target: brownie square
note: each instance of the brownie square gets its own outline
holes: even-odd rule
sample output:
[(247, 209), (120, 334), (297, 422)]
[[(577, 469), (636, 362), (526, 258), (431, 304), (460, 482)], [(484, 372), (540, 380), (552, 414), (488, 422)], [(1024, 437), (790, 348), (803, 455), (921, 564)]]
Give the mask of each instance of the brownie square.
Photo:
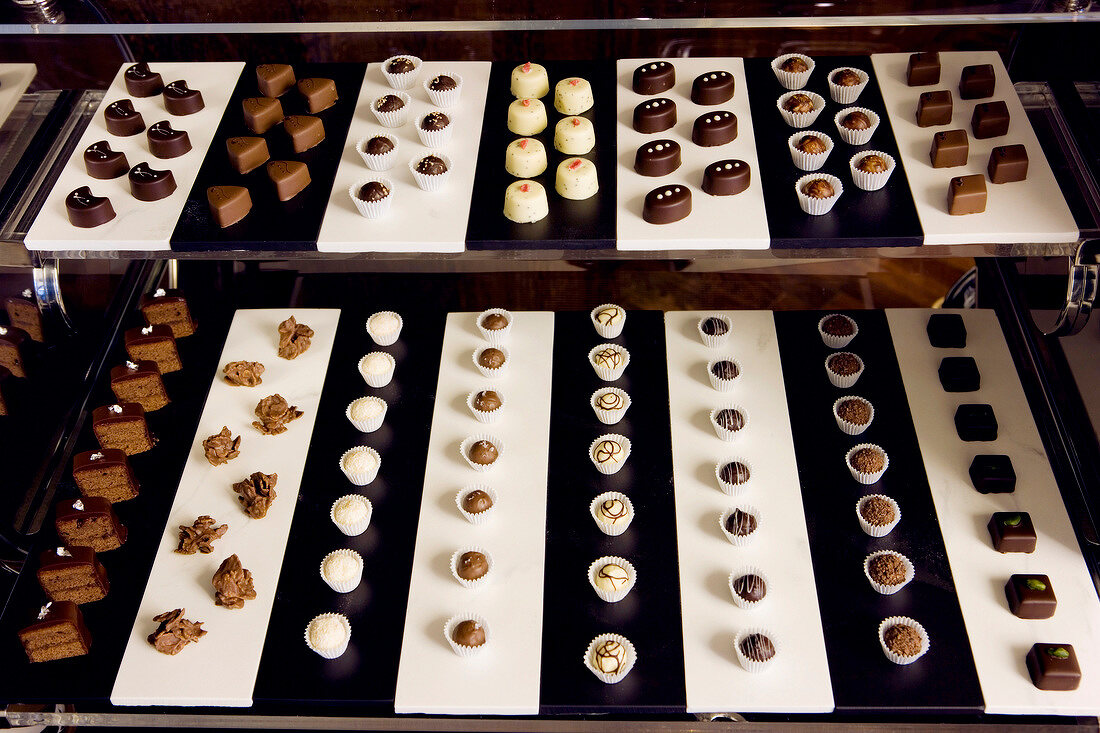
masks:
[(1015, 490), (1017, 478), (1009, 456), (997, 454), (981, 454), (975, 456), (969, 469), (969, 474), (975, 489), (980, 493), (986, 494), (997, 493), (1011, 493)]
[(962, 404), (957, 408), (954, 419), (958, 434), (961, 439), (968, 442), (979, 441), (995, 441), (998, 433), (998, 425), (992, 407), (987, 404)]

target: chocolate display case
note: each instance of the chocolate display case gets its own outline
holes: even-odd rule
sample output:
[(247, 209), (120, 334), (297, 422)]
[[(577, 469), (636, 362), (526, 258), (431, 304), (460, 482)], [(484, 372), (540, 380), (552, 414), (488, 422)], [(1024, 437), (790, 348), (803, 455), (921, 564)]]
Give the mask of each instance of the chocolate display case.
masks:
[[(1048, 375), (1000, 263), (980, 263), (985, 311), (963, 312), (973, 356), (982, 380), (973, 396), (942, 392), (922, 310), (880, 310), (883, 306), (926, 307), (947, 289), (943, 277), (925, 292), (903, 270), (934, 268), (935, 256), (1074, 254), (1096, 228), (1087, 151), (1056, 55), (1042, 65), (1035, 47), (1080, 49), (1068, 24), (1032, 7), (979, 33), (977, 8), (953, 7), (922, 17), (873, 6), (835, 10), (874, 14), (792, 21), (777, 39), (760, 20), (776, 9), (692, 3), (661, 9), (561, 6), (557, 18), (516, 18), (500, 7), (451, 20), (425, 8), (383, 9), (369, 21), (340, 3), (290, 16), (247, 3), (181, 19), (172, 8), (104, 8), (109, 18), (150, 23), (114, 28), (138, 58), (245, 61), (225, 89), (248, 92), (257, 62), (363, 73), (340, 89), (351, 119), (323, 151), (304, 234), (266, 215), (263, 236), (201, 235), (204, 183), (181, 187), (192, 212), (187, 237), (158, 239), (168, 247), (146, 254), (111, 235), (101, 245), (17, 253), (37, 265), (61, 259), (177, 258), (152, 280), (129, 284), (130, 299), (178, 281), (192, 302), (201, 330), (180, 342), (184, 371), (164, 378), (173, 404), (149, 418), (162, 442), (134, 466), (144, 487), (156, 452), (163, 493), (139, 495), (150, 517), (109, 560), (113, 593), (87, 608), (94, 648), (87, 658), (31, 665), (22, 662), (13, 632), (41, 598), (30, 560), (3, 612), (5, 659), (27, 672), (4, 698), (9, 721), (144, 725), (167, 713), (190, 724), (475, 729), (722, 729), (715, 715), (743, 716), (742, 727), (917, 725), (1094, 726), (1095, 567), (1084, 459), (1067, 445)], [(934, 232), (926, 213), (948, 178), (917, 181), (929, 128), (904, 137), (913, 89), (896, 90), (898, 52), (942, 50), (945, 88), (956, 92), (956, 66), (986, 60), (975, 48), (1011, 61), (996, 72), (995, 97), (1011, 94), (1010, 143), (1025, 145), (1035, 177), (988, 187), (991, 204), (1003, 185), (1021, 193), (1018, 202)], [(600, 190), (596, 220), (562, 214), (567, 230), (527, 238), (491, 232), (503, 202), (506, 74), (524, 58), (593, 81)], [(809, 232), (785, 177), (792, 172), (770, 59), (797, 50), (817, 60), (819, 74), (843, 64), (872, 73), (878, 94), (859, 101), (885, 118), (868, 149), (885, 150), (898, 163), (887, 196), (906, 211), (872, 220), (883, 193), (847, 191), (833, 218)], [(444, 201), (417, 189), (407, 169), (394, 167), (397, 215), (377, 230), (354, 210), (346, 190), (368, 172), (354, 143), (379, 130), (368, 100), (386, 91), (380, 62), (402, 52), (424, 58), (424, 73), (459, 73), (467, 84), (448, 155), (458, 162)], [(673, 133), (689, 155), (673, 177), (695, 190), (694, 230), (623, 228), (623, 217), (642, 218), (633, 155), (641, 141), (623, 144), (633, 62), (665, 60), (677, 67), (681, 119)], [(253, 391), (220, 395), (217, 368), (244, 333), (254, 349), (273, 348), (272, 324), (294, 312), (316, 330), (315, 359), (288, 382), (272, 372), (272, 390), (300, 391), (316, 425), (298, 420), (283, 437), (258, 436), (246, 420)], [(861, 327), (851, 347), (868, 369), (854, 390), (879, 410), (865, 437), (838, 432), (817, 323), (838, 307)], [(690, 81), (713, 62), (737, 75), (738, 138), (725, 147), (691, 149)], [(1014, 494), (980, 494), (970, 484), (971, 445), (955, 439), (954, 408), (965, 402), (990, 404), (1002, 432), (985, 453), (1010, 455), (1019, 482)], [(783, 267), (793, 259), (886, 257), (898, 292), (861, 297), (822, 273), (854, 264), (804, 265), (813, 277), (741, 274), (706, 280), (693, 271)], [(21, 242), (80, 138), (81, 125), (113, 100), (92, 97), (75, 109), (4, 230)], [(248, 520), (226, 487), (256, 469), (238, 465), (260, 441), (287, 461), (269, 519)], [(600, 382), (584, 357), (605, 340), (631, 351), (621, 386), (633, 401), (622, 422), (603, 426), (588, 402)], [(478, 310), (494, 305), (512, 310), (518, 371), (485, 378), (472, 363)], [(1034, 643), (1072, 647), (1083, 674), (1077, 693), (1036, 690), (1023, 659)], [(171, 553), (174, 527), (194, 521), (204, 490), (231, 531), (191, 567)], [(714, 313), (730, 318), (734, 335), (720, 351), (744, 368), (735, 390), (720, 394), (710, 385), (697, 322)], [(909, 666), (891, 665), (869, 628), (892, 615), (912, 617), (932, 640), (928, 653)], [(30, 541), (36, 551), (53, 543), (48, 507), (73, 493), (66, 470), (73, 453), (94, 446), (84, 425), (53, 458), (60, 468), (32, 497), (45, 521)], [(992, 513), (1028, 512), (1040, 537), (1034, 558), (1003, 557), (991, 550), (985, 524)], [(210, 606), (210, 574), (231, 551), (254, 573), (258, 597), (236, 612)], [(156, 654), (144, 639), (176, 598), (209, 634), (173, 658)], [(1003, 583), (1013, 574), (1045, 575), (1059, 600), (1053, 619), (1028, 621), (1013, 616)], [(608, 686), (583, 663), (588, 642), (605, 631), (631, 641), (633, 667), (622, 681)], [(883, 547), (903, 553), (915, 567), (914, 581), (891, 597), (875, 594), (861, 570), (864, 556)], [(759, 176), (726, 207), (698, 188), (709, 157), (743, 159)], [(352, 642), (340, 657), (326, 661), (302, 643), (304, 624), (324, 610), (346, 614)], [(905, 517), (886, 539), (862, 535), (853, 505), (870, 490), (895, 497)], [(442, 635), (443, 623), (462, 613), (485, 616), (491, 642), (478, 659), (457, 657)], [(317, 573), (325, 552), (353, 548), (364, 561), (363, 583), (349, 594), (336, 594)], [(863, 490), (840, 462), (857, 442), (880, 443), (892, 462), (881, 482)], [(601, 600), (586, 574), (599, 557), (623, 557), (636, 583), (617, 604)], [(589, 513), (591, 499), (618, 490), (632, 500), (636, 518), (621, 536), (602, 535)], [(371, 527), (353, 538), (340, 534), (328, 516), (334, 500), (352, 491), (372, 500)], [(484, 587), (467, 589), (449, 573), (450, 554), (476, 545), (493, 559)], [(358, 489), (336, 467), (344, 450), (368, 445), (383, 457), (379, 478)], [(233, 420), (245, 451), (227, 466), (205, 468), (201, 440)], [(477, 482), (496, 492), (498, 514), (482, 527), (464, 520), (454, 495)], [(604, 433), (629, 438), (632, 451), (618, 474), (601, 475), (586, 454)], [(779, 650), (769, 669), (753, 675), (737, 660), (738, 634), (754, 629)], [(458, 452), (462, 440), (483, 434), (502, 440), (501, 466), (478, 474)], [(383, 396), (389, 408), (381, 430), (360, 434), (344, 416), (349, 400)], [(376, 347), (397, 359), (397, 378), (384, 388), (365, 387), (356, 360)], [(730, 571), (758, 569), (770, 588), (761, 606), (742, 608), (732, 595)], [(406, 320), (397, 344), (378, 347), (363, 330), (368, 315), (389, 308)], [(626, 306), (627, 330), (606, 340), (591, 327), (587, 310), (606, 301)], [(736, 506), (756, 517), (759, 534), (742, 547), (724, 535), (717, 516)], [(505, 403), (498, 423), (479, 423), (466, 404), (470, 391), (496, 387)], [(714, 463), (744, 458), (755, 478), (741, 493), (723, 494)], [(858, 149), (836, 141), (831, 98), (817, 125), (838, 143), (827, 170), (848, 184), (847, 161)], [(722, 405), (747, 415), (747, 433), (725, 444), (707, 414)], [(110, 317), (118, 336), (102, 339), (106, 369), (122, 358), (121, 332), (141, 322), (132, 307)], [(101, 88), (129, 62), (92, 58), (85, 72)], [(410, 124), (396, 133), (405, 159), (428, 150)], [(71, 713), (21, 712), (16, 704), (76, 704)], [(241, 131), (226, 106), (214, 140)], [(65, 19), (69, 29), (97, 28), (76, 6)], [(968, 128), (971, 102), (956, 99), (954, 127)], [(110, 399), (105, 380), (96, 380), (84, 400)], [(984, 171), (984, 149), (968, 158), (967, 175)], [(580, 259), (590, 274), (553, 275)], [(170, 24), (197, 20), (207, 39)], [(419, 112), (428, 99), (418, 85), (409, 91)], [(124, 522), (135, 525), (135, 508), (121, 505)]]

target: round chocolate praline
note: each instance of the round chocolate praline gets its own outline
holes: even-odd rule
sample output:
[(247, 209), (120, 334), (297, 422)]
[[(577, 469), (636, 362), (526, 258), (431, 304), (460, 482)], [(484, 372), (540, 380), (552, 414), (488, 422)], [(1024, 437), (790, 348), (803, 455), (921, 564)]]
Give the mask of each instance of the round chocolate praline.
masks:
[(464, 620), (456, 625), (452, 632), (452, 640), (459, 645), (470, 647), (475, 647), (480, 646), (486, 642), (486, 638), (484, 630), (480, 624), (473, 620)]
[(843, 352), (830, 356), (827, 362), (828, 368), (834, 373), (842, 376), (846, 376), (854, 374), (858, 372), (860, 368), (860, 362), (855, 356), (849, 353)]
[(505, 362), (505, 355), (501, 350), (491, 347), (483, 350), (478, 357), (478, 362), (481, 366), (494, 369), (502, 366)]
[(709, 317), (703, 321), (700, 328), (704, 334), (713, 336), (726, 334), (729, 330), (729, 326), (725, 320), (717, 317)]
[(855, 333), (855, 325), (852, 319), (843, 315), (838, 314), (827, 317), (821, 324), (821, 328), (825, 333), (836, 336), (848, 336)]
[(806, 94), (800, 93), (789, 96), (783, 103), (783, 108), (789, 112), (798, 113), (811, 113), (814, 109), (814, 102), (812, 98)]
[(498, 393), (492, 390), (483, 390), (476, 394), (473, 401), (473, 406), (478, 410), (484, 412), (490, 412), (494, 411), (502, 406), (502, 402)]
[(740, 644), (740, 651), (747, 659), (757, 662), (764, 662), (769, 660), (775, 656), (776, 652), (774, 644), (766, 635), (759, 633), (754, 633), (745, 637)]
[(415, 70), (415, 64), (411, 59), (404, 57), (399, 57), (390, 61), (387, 66), (387, 71), (392, 74), (397, 74), (406, 73)]
[(509, 323), (507, 317), (502, 314), (496, 313), (491, 313), (484, 316), (481, 320), (482, 327), (491, 330), (500, 330), (506, 328)]
[(417, 172), (426, 175), (440, 175), (444, 173), (448, 170), (446, 162), (437, 156), (430, 155), (423, 158), (417, 163), (416, 168)]
[(446, 128), (450, 123), (450, 119), (445, 113), (436, 111), (425, 115), (421, 122), (421, 129), (427, 131), (437, 131)]
[(489, 565), (486, 557), (483, 553), (476, 551), (467, 551), (460, 556), (456, 562), (456, 574), (461, 578), (467, 580), (475, 580), (484, 576), (489, 570)]
[(369, 181), (359, 189), (357, 196), (360, 200), (372, 202), (381, 200), (390, 195), (389, 189), (382, 183), (378, 181)]
[(842, 419), (850, 423), (857, 425), (865, 425), (870, 422), (872, 414), (870, 405), (867, 401), (857, 398), (848, 398), (840, 402), (837, 406), (836, 411), (838, 416)]
[(711, 370), (714, 375), (720, 379), (733, 379), (737, 377), (739, 373), (737, 365), (733, 362), (728, 360), (717, 361), (713, 366)]
[[(722, 466), (718, 474), (722, 480), (730, 484), (739, 485), (749, 480), (750, 476), (750, 471), (747, 465), (738, 461), (733, 461)], [(755, 516), (753, 520), (755, 523)]]
[(807, 71), (809, 67), (805, 60), (795, 55), (784, 60), (779, 66), (780, 70), (791, 73), (799, 73)]
[(466, 494), (462, 499), (462, 505), (464, 510), (471, 514), (479, 514), (489, 509), (494, 505), (491, 496), (483, 490), (479, 489), (474, 489)]
[(866, 447), (858, 450), (853, 453), (849, 460), (851, 466), (861, 473), (868, 474), (872, 474), (882, 470), (885, 466), (885, 455), (880, 449), (872, 447)]
[(405, 105), (404, 101), (396, 95), (391, 94), (387, 94), (376, 100), (374, 106), (376, 110), (383, 112), (392, 112), (402, 109)]
[(433, 91), (448, 91), (457, 88), (457, 83), (451, 76), (445, 75), (438, 75), (431, 80), (428, 87)]
[(766, 595), (766, 583), (763, 578), (755, 574), (750, 573), (741, 576), (735, 579), (733, 585), (733, 589), (739, 597), (746, 601), (753, 602), (757, 602), (763, 599)]
[(728, 532), (736, 536), (746, 536), (754, 532), (757, 527), (757, 519), (753, 514), (736, 508), (726, 519), (725, 527)]
[(799, 139), (795, 146), (800, 151), (807, 154), (819, 154), (827, 151), (827, 145), (823, 139), (815, 135), (806, 135)]
[(831, 198), (835, 193), (834, 189), (830, 182), (824, 179), (814, 179), (805, 183), (802, 188), (802, 193), (812, 198), (819, 199)]
[(715, 422), (720, 426), (727, 430), (737, 431), (744, 427), (744, 416), (739, 410), (728, 408), (721, 410), (715, 414)]
[(469, 457), (472, 462), (479, 465), (488, 465), (494, 463), (498, 456), (498, 452), (496, 446), (488, 440), (480, 440), (473, 443), (469, 450)]
[(382, 136), (375, 136), (370, 139), (366, 146), (366, 152), (371, 155), (382, 155), (389, 152), (395, 148), (394, 144), (389, 138)]
[(888, 162), (881, 156), (872, 154), (865, 156), (858, 161), (856, 165), (856, 169), (869, 173), (882, 173), (888, 171)]
[(838, 86), (854, 86), (859, 85), (862, 81), (860, 75), (851, 69), (841, 69), (832, 74), (831, 81)]
[(856, 110), (846, 115), (841, 121), (841, 125), (847, 129), (856, 130), (862, 130), (869, 129), (872, 123), (869, 117), (863, 112)]

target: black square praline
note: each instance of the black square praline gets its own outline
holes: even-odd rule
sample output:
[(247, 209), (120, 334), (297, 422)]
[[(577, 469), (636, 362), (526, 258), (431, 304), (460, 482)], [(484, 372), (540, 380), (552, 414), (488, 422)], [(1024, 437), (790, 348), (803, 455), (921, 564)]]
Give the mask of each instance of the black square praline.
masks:
[(960, 438), (965, 441), (995, 441), (998, 433), (998, 425), (992, 407), (988, 404), (962, 404), (957, 408), (954, 418), (957, 431)]
[(1009, 456), (994, 454), (982, 454), (975, 457), (969, 469), (969, 474), (974, 487), (979, 492), (984, 494), (997, 493), (1011, 493), (1015, 490), (1017, 478)]
[(980, 375), (975, 360), (971, 357), (944, 357), (941, 362), (938, 372), (941, 385), (946, 392), (970, 392), (977, 391), (980, 387)]
[(1034, 553), (1037, 541), (1035, 530), (1030, 515), (1026, 512), (994, 512), (987, 526), (995, 550), (1002, 553)]
[(936, 348), (962, 348), (966, 346), (967, 333), (962, 316), (956, 313), (937, 313), (930, 316), (927, 326), (927, 332), (930, 344)]

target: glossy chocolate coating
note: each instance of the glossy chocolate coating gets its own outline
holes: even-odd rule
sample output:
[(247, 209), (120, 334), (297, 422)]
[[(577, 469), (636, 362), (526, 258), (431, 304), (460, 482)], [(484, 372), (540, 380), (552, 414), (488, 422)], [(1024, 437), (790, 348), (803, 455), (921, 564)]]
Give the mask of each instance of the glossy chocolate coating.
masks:
[(950, 124), (953, 111), (953, 104), (951, 92), (946, 90), (924, 92), (919, 96), (916, 117), (918, 127), (925, 127)]
[(865, 130), (872, 127), (872, 122), (869, 116), (862, 111), (856, 110), (845, 115), (841, 120), (841, 126), (851, 130)]
[[(55, 524), (62, 539), (66, 539), (67, 532), (63, 531), (63, 526), (70, 522), (76, 522), (79, 526), (89, 519), (98, 519), (108, 524), (110, 528), (108, 535), (104, 540), (110, 545), (115, 537), (117, 541), (115, 548), (125, 543), (127, 536), (127, 528), (122, 525), (108, 500), (100, 497), (82, 497), (76, 500), (65, 500), (58, 503), (55, 509)], [(96, 550), (103, 551), (114, 547)], [(69, 540), (70, 545), (75, 544)]]
[(820, 199), (829, 198), (836, 194), (832, 185), (828, 180), (819, 178), (808, 181), (802, 187), (801, 192), (811, 198)]
[(952, 215), (965, 215), (985, 212), (987, 200), (987, 193), (984, 175), (979, 174), (952, 178), (949, 185), (948, 200), (948, 213)]
[(473, 405), (475, 409), (485, 412), (490, 412), (494, 411), (502, 406), (502, 401), (498, 393), (492, 390), (484, 390), (477, 393), (473, 400)]
[(940, 78), (941, 65), (938, 52), (924, 52), (912, 54), (908, 62), (906, 79), (908, 86), (921, 86), (937, 84)]
[(94, 143), (84, 151), (83, 158), (88, 175), (97, 179), (111, 179), (116, 178), (126, 173), (131, 168), (124, 152), (111, 150), (108, 141), (99, 141)]
[(437, 131), (445, 129), (450, 123), (450, 119), (445, 113), (438, 111), (433, 111), (423, 117), (420, 126), (422, 130), (429, 131)]
[(410, 59), (406, 57), (399, 57), (391, 60), (387, 65), (386, 70), (392, 74), (397, 74), (406, 73), (415, 70), (416, 67), (414, 62)]
[(862, 80), (860, 76), (855, 70), (848, 68), (844, 68), (836, 71), (832, 74), (830, 78), (833, 84), (840, 86), (855, 86), (861, 83)]
[(957, 432), (961, 440), (971, 442), (989, 442), (997, 439), (998, 425), (995, 414), (991, 405), (983, 403), (960, 404), (955, 413), (954, 420)]
[(735, 461), (722, 466), (719, 472), (720, 478), (730, 484), (739, 485), (749, 480), (750, 476), (750, 472), (749, 468), (746, 464)]
[(187, 132), (173, 129), (169, 121), (161, 121), (150, 126), (147, 132), (147, 136), (150, 152), (157, 158), (166, 159), (178, 157), (190, 151), (192, 147)]
[(107, 129), (110, 134), (122, 137), (138, 134), (146, 128), (141, 114), (135, 109), (131, 100), (127, 99), (122, 99), (107, 105), (104, 111), (104, 118)]
[(1002, 101), (982, 103), (975, 106), (971, 122), (972, 131), (976, 139), (986, 139), (1007, 134), (1009, 128), (1010, 120), (1008, 109), (1006, 103)]
[(936, 348), (965, 348), (967, 341), (967, 332), (962, 316), (957, 313), (935, 313), (929, 317), (926, 330), (930, 345)]
[(980, 493), (988, 494), (995, 493), (1011, 493), (1015, 490), (1017, 479), (1010, 456), (1001, 454), (980, 454), (975, 456), (969, 468), (969, 475), (974, 488)]
[(486, 492), (480, 489), (476, 489), (466, 494), (462, 499), (462, 506), (465, 511), (472, 514), (478, 514), (491, 508), (493, 504), (491, 496)]
[(228, 227), (244, 219), (252, 208), (252, 201), (248, 189), (240, 186), (212, 186), (207, 189), (207, 199), (211, 214), (216, 225), (220, 228)]
[(744, 191), (749, 187), (751, 180), (750, 166), (744, 161), (733, 159), (725, 159), (708, 165), (704, 170), (702, 185), (702, 190), (708, 194), (718, 196), (735, 195)]
[(680, 167), (681, 163), (681, 148), (678, 142), (668, 139), (660, 139), (647, 142), (638, 148), (635, 158), (634, 168), (636, 172), (642, 175), (651, 177), (667, 175)]
[(177, 116), (190, 115), (203, 109), (205, 105), (201, 93), (197, 90), (190, 89), (185, 80), (179, 80), (170, 83), (163, 88), (162, 95), (165, 107), (169, 114)]
[(143, 162), (134, 166), (128, 174), (128, 178), (132, 195), (139, 200), (148, 202), (162, 199), (172, 194), (176, 189), (176, 183), (171, 170), (153, 170), (147, 163)]
[(283, 121), (284, 115), (281, 103), (276, 99), (265, 97), (244, 98), (242, 105), (245, 125), (253, 132), (257, 134), (262, 134)]
[(31, 662), (43, 661), (54, 657), (37, 658), (37, 652), (32, 652), (24, 639), (29, 639), (31, 635), (36, 635), (46, 632), (58, 633), (53, 630), (57, 629), (67, 637), (74, 630), (81, 643), (79, 649), (74, 649), (63, 655), (66, 657), (86, 654), (92, 645), (92, 637), (78, 606), (70, 601), (50, 602), (48, 609), (43, 607), (46, 616), (37, 620), (19, 631), (20, 639), (24, 641), (24, 647)]
[(505, 362), (505, 356), (502, 351), (493, 347), (482, 350), (478, 357), (478, 364), (484, 367), (493, 369), (501, 367)]
[(473, 443), (469, 450), (469, 457), (472, 462), (479, 465), (488, 465), (493, 463), (498, 457), (498, 452), (496, 446), (492, 443), (486, 440), (480, 440)]
[(806, 134), (797, 141), (795, 148), (802, 152), (812, 155), (820, 154), (825, 152), (829, 149), (826, 141), (817, 135), (811, 134)]
[(995, 73), (992, 64), (965, 66), (961, 74), (959, 86), (959, 92), (960, 98), (966, 100), (983, 98), (993, 96), (995, 89)]
[(489, 570), (488, 558), (482, 553), (475, 551), (469, 551), (462, 554), (456, 561), (456, 574), (461, 578), (467, 580), (475, 580), (486, 575)]
[(290, 137), (294, 151), (300, 153), (314, 147), (325, 139), (325, 132), (323, 124), (320, 118), (307, 115), (292, 115), (285, 118), (284, 123), (284, 130)]
[(433, 91), (449, 91), (457, 88), (457, 83), (454, 78), (448, 75), (436, 75), (429, 83), (429, 88)]
[(987, 168), (988, 175), (991, 183), (1000, 184), (1022, 181), (1026, 179), (1029, 161), (1027, 151), (1024, 145), (1020, 144), (996, 147), (991, 152)]
[(384, 184), (379, 181), (369, 181), (361, 187), (357, 193), (357, 197), (361, 200), (366, 201), (379, 201), (390, 195), (390, 191)]
[(737, 120), (736, 115), (729, 111), (721, 110), (706, 113), (697, 117), (693, 124), (692, 135), (692, 142), (703, 147), (709, 147), (723, 145), (737, 138)]
[(859, 159), (856, 164), (856, 169), (868, 173), (882, 173), (889, 170), (889, 166), (885, 158), (879, 155), (871, 154)]
[(43, 590), (52, 601), (70, 601), (77, 603), (80, 596), (91, 591), (86, 585), (76, 589), (77, 593), (74, 595), (71, 589), (54, 587), (48, 579), (51, 572), (85, 568), (98, 588), (98, 598), (94, 597), (86, 600), (98, 600), (105, 596), (109, 589), (109, 583), (106, 568), (98, 560), (94, 551), (88, 547), (67, 547), (49, 548), (39, 553), (38, 577)]
[(691, 98), (692, 102), (702, 105), (711, 105), (722, 104), (733, 97), (735, 90), (735, 78), (729, 71), (710, 71), (696, 77), (692, 83)]
[(632, 88), (635, 93), (647, 95), (656, 94), (672, 88), (675, 84), (675, 67), (668, 61), (656, 61), (643, 64), (634, 70), (632, 82)]
[(139, 62), (127, 68), (124, 74), (124, 82), (129, 95), (140, 98), (150, 97), (160, 93), (163, 88), (163, 82), (160, 74), (151, 71), (147, 63)]
[(988, 523), (987, 528), (991, 537), (993, 548), (997, 551), (1003, 553), (1015, 552), (1020, 553), (1033, 553), (1036, 547), (1037, 539), (1035, 531), (1030, 515), (1026, 512), (995, 512)]
[(1040, 690), (1067, 691), (1078, 689), (1081, 678), (1081, 670), (1072, 645), (1060, 643), (1037, 643), (1028, 652), (1025, 661), (1030, 676), (1035, 686)]
[(730, 408), (726, 408), (719, 411), (715, 414), (714, 419), (717, 424), (724, 429), (734, 431), (741, 430), (744, 426), (745, 422), (743, 413), (739, 410)]
[(961, 166), (967, 163), (969, 148), (968, 137), (966, 131), (961, 129), (936, 132), (933, 136), (933, 140), (929, 155), (932, 168), (943, 168)]
[(700, 329), (704, 334), (712, 336), (718, 336), (723, 335), (729, 332), (729, 325), (725, 319), (718, 317), (710, 317), (703, 320), (700, 325)]
[(790, 56), (783, 61), (779, 66), (780, 70), (790, 73), (800, 73), (808, 71), (810, 68), (808, 63), (802, 58), (798, 56)]
[(399, 96), (392, 94), (388, 94), (380, 97), (374, 102), (374, 109), (383, 112), (391, 112), (399, 110), (405, 106), (405, 102)]
[(310, 112), (314, 114), (333, 106), (338, 99), (338, 95), (335, 83), (332, 79), (324, 78), (309, 78), (298, 81), (297, 86), (298, 91), (305, 99)]
[(452, 638), (455, 643), (464, 646), (473, 647), (480, 646), (486, 642), (486, 636), (483, 627), (473, 620), (466, 620), (457, 624), (452, 631)]
[(727, 531), (736, 536), (746, 536), (755, 531), (758, 525), (757, 518), (752, 514), (746, 511), (740, 509), (736, 509), (726, 518), (725, 527)]
[(266, 171), (276, 190), (276, 194), (280, 201), (286, 201), (291, 199), (303, 190), (312, 181), (306, 164), (298, 161), (270, 161), (266, 167)]
[(1047, 619), (1055, 615), (1057, 600), (1050, 580), (1046, 575), (1032, 574), (1012, 574), (1005, 586), (1005, 592), (1009, 607), (1013, 614), (1022, 619)]
[(647, 134), (657, 133), (670, 129), (676, 124), (677, 118), (676, 105), (671, 99), (661, 97), (647, 100), (638, 104), (633, 111), (633, 129), (639, 132)]
[(734, 592), (741, 598), (746, 601), (755, 602), (762, 600), (766, 595), (766, 583), (762, 577), (754, 574), (747, 574), (739, 577), (734, 580), (733, 587)]
[(74, 226), (82, 228), (92, 228), (111, 220), (115, 217), (115, 212), (108, 198), (94, 195), (87, 185), (76, 189), (67, 195), (65, 201), (66, 210), (70, 223)]
[(262, 64), (256, 67), (256, 74), (257, 86), (261, 94), (267, 97), (279, 97), (295, 85), (295, 74), (292, 66), (287, 64)]
[(653, 224), (668, 224), (683, 219), (691, 213), (692, 206), (691, 191), (687, 186), (676, 184), (671, 184), (654, 189), (645, 195), (643, 209), (643, 220)]
[(814, 99), (807, 94), (801, 93), (797, 93), (790, 96), (782, 103), (783, 109), (790, 112), (804, 114), (813, 112), (814, 108)]
[(447, 171), (447, 166), (445, 161), (437, 156), (429, 155), (419, 160), (416, 166), (417, 172), (427, 175), (441, 175)]
[(367, 142), (366, 149), (367, 154), (372, 155), (382, 155), (391, 151), (395, 147), (392, 141), (388, 138), (381, 136), (374, 136)]
[(261, 166), (270, 159), (269, 149), (265, 139), (261, 137), (239, 136), (226, 139), (226, 145), (229, 161), (236, 171), (242, 174), (247, 173)]

